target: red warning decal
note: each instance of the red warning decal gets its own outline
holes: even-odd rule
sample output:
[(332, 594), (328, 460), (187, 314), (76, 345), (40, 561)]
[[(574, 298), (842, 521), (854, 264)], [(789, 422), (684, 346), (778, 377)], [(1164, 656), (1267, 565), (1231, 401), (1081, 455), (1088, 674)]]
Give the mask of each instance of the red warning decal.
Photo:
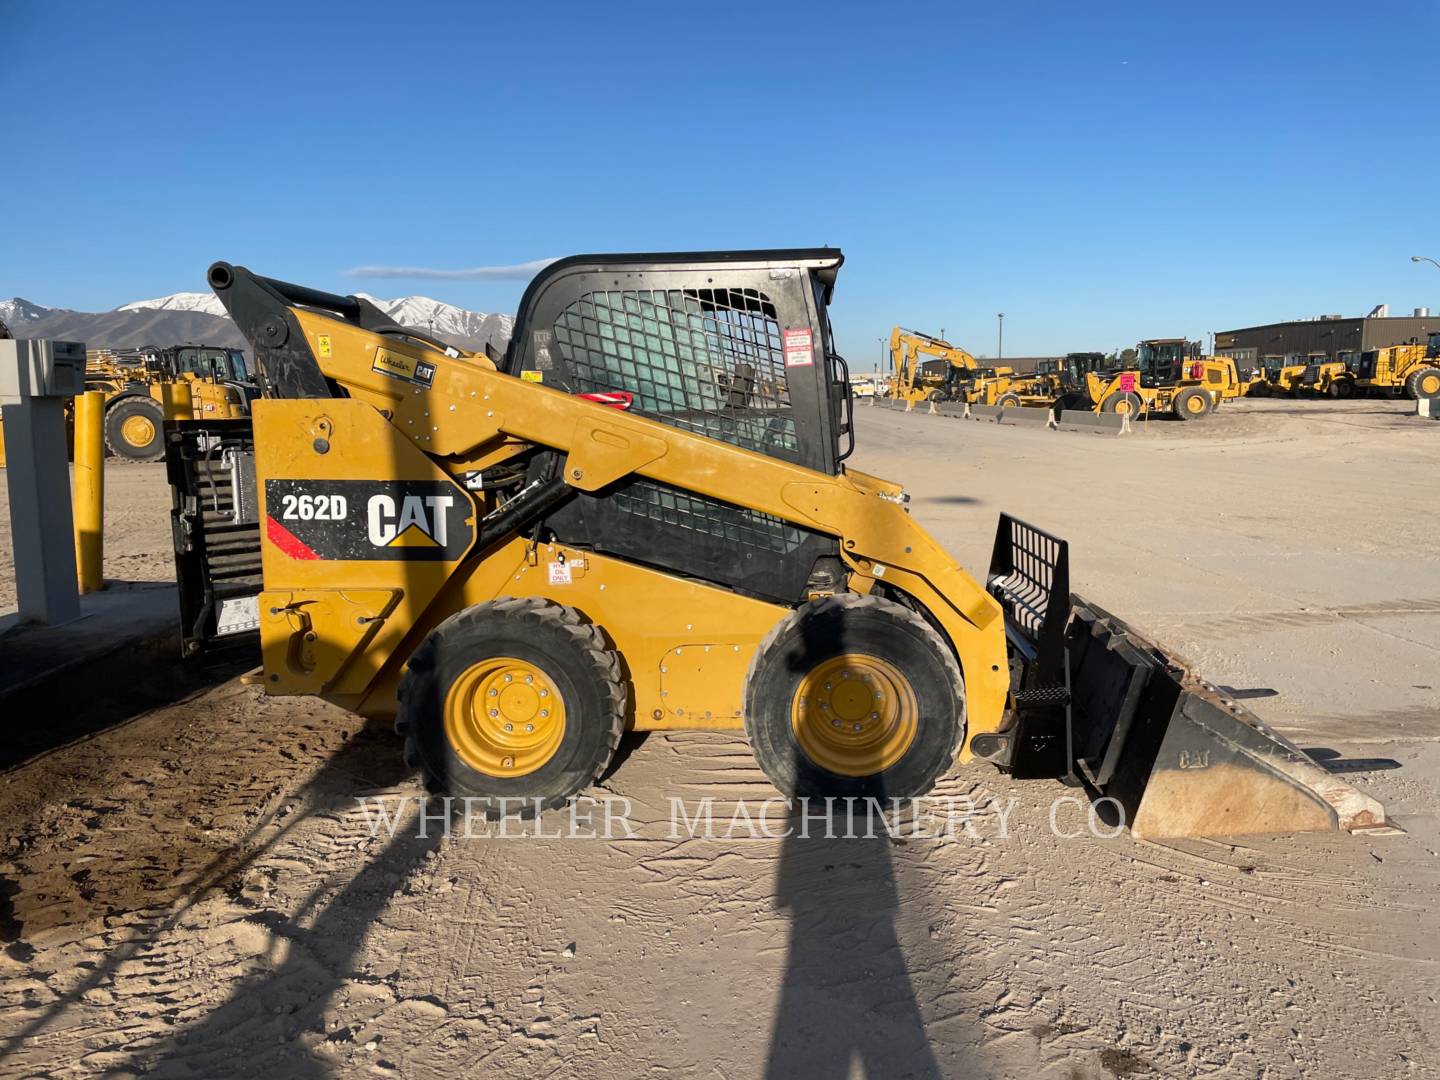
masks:
[(290, 558), (300, 560), (316, 560), (320, 557), (314, 550), (300, 540), (273, 517), (267, 515), (267, 540)]
[(812, 365), (814, 360), (813, 337), (811, 329), (807, 328), (787, 329), (783, 333), (784, 342), (785, 364), (786, 368)]

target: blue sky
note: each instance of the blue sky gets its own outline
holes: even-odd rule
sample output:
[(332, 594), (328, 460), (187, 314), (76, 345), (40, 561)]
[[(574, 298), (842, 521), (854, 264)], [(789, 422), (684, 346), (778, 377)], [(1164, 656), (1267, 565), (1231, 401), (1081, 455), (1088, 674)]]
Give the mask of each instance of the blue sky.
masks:
[(1440, 254), (1440, 94), (1432, 61), (1440, 20), (1437, 3), (742, 4), (624, 3), (587, 4), (77, 4), (0, 0), (7, 49), (0, 79), (10, 157), (0, 175), (0, 296), (97, 311), (139, 298), (203, 288), (203, 268), (219, 257), (316, 287), (391, 296), (418, 292), (482, 311), (513, 311), (522, 281), (353, 280), (344, 271), (359, 264), (451, 268), (513, 264), (583, 251), (834, 245), (847, 253), (833, 314), (842, 350), (865, 365), (893, 322), (938, 331), (975, 352), (995, 353), (995, 312), (1006, 311), (1005, 353), (1014, 355), (1126, 346), (1145, 336), (1188, 335), (1302, 315), (1440, 304), (1440, 270), (1408, 256)]

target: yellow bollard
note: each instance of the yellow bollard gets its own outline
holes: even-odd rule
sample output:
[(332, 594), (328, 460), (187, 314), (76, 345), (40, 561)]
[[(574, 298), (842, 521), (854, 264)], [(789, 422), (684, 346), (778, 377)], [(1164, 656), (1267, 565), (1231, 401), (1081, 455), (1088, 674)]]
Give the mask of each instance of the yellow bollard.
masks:
[(88, 391), (75, 397), (73, 499), (76, 561), (80, 594), (103, 590), (104, 451), (103, 426), (105, 397), (101, 391)]

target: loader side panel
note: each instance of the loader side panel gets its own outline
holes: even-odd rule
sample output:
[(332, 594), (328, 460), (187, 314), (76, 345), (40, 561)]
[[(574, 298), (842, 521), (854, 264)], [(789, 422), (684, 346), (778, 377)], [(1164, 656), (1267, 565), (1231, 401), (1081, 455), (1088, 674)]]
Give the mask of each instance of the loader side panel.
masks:
[(370, 405), (346, 398), (257, 401), (254, 419), (264, 587), (258, 606), (267, 691), (279, 694), (319, 694), (334, 698), (363, 694), (392, 653), (407, 658), (416, 643), (416, 628), (477, 539), (475, 500)]

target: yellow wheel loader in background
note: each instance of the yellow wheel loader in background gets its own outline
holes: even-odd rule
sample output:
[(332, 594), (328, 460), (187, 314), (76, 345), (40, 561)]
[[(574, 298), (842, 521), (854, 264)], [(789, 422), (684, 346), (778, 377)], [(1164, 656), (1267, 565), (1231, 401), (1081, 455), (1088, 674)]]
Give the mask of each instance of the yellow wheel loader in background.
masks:
[(492, 816), (559, 806), (603, 774), (625, 729), (743, 729), (761, 769), (785, 796), (921, 797), (957, 762), (981, 757), (1019, 777), (1056, 777), (1117, 798), (1137, 834), (1202, 835), (1383, 826), (1383, 808), (1333, 776), (1134, 630), (1070, 591), (1066, 542), (1002, 514), (988, 577), (974, 579), (910, 516), (901, 487), (845, 465), (855, 443), (846, 362), (836, 353), (827, 312), (843, 257), (834, 249), (574, 256), (544, 268), (526, 289), (505, 356), (470, 355), (394, 322), (367, 301), (271, 280), (222, 262), (209, 269), (209, 282), (254, 348), (263, 394), (246, 420), (182, 421), (166, 427), (185, 651), (258, 647), (268, 693), (317, 695), (368, 717), (391, 717), (431, 789), (473, 799)]
[(1093, 411), (1135, 416), (1168, 413), (1181, 420), (1200, 419), (1211, 413), (1222, 401), (1240, 396), (1246, 388), (1231, 357), (1201, 357), (1198, 343), (1181, 339), (1149, 339), (1139, 343), (1135, 368), (1111, 372), (1090, 369), (1085, 374), (1086, 393)]
[[(146, 347), (138, 349), (87, 349), (85, 383), (87, 391), (101, 391), (105, 396), (103, 435), (107, 449), (117, 457), (143, 462), (158, 461), (166, 455), (161, 431), (168, 411), (196, 419), (229, 419), (245, 416), (256, 392), (241, 350), (196, 345), (173, 347)], [(4, 466), (3, 428), (0, 424), (0, 466)], [(73, 409), (67, 404), (67, 426), (73, 425)]]
[(117, 456), (139, 461), (155, 461), (165, 456), (161, 434), (165, 413), (164, 401), (167, 386), (182, 396), (175, 406), (193, 418), (227, 419), (245, 416), (255, 391), (241, 350), (195, 345), (130, 349), (87, 350), (86, 390), (102, 390), (106, 396), (104, 431), (107, 448)]
[(1355, 387), (1359, 392), (1394, 396), (1401, 393), (1413, 400), (1422, 398), (1440, 399), (1440, 335), (1432, 335), (1428, 346), (1423, 344), (1401, 345), (1362, 352), (1355, 374)]

